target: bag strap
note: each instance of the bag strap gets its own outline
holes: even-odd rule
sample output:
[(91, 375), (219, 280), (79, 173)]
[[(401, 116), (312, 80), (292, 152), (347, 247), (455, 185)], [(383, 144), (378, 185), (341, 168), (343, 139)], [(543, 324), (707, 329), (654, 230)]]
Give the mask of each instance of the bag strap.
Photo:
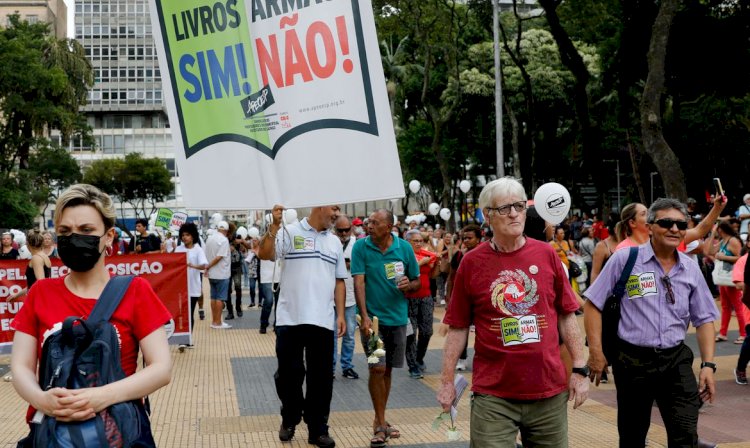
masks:
[(134, 277), (135, 276), (115, 276), (110, 279), (102, 292), (87, 320), (89, 322), (95, 324), (102, 321), (108, 321), (119, 305)]
[(613, 292), (613, 296), (616, 300), (620, 300), (622, 295), (625, 291), (627, 281), (631, 273), (638, 255), (638, 246), (634, 246), (629, 248), (629, 255), (625, 266), (621, 275), (616, 284)]

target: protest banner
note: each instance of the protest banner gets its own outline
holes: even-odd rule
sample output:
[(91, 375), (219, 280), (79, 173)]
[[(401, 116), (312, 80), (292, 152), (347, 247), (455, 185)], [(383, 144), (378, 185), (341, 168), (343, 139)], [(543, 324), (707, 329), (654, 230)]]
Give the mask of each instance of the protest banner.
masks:
[(370, 0), (287, 0), (283, 1), (239, 0), (210, 1), (150, 0), (154, 36), (157, 44), (165, 98), (171, 124), (183, 198), (189, 209), (269, 209), (277, 202), (293, 208), (404, 197), (404, 189)]
[[(174, 322), (174, 332), (169, 344), (181, 344), (190, 342), (189, 314), (190, 312), (187, 285), (187, 259), (184, 253), (178, 254), (156, 254), (115, 256), (106, 258), (106, 265), (109, 271), (115, 275), (137, 275), (147, 280), (172, 315)], [(21, 308), (26, 296), (14, 302), (7, 302), (7, 298), (26, 287), (25, 270), (29, 260), (0, 260), (0, 354), (10, 354), (14, 332), (10, 328), (12, 320)], [(68, 268), (57, 258), (52, 258), (52, 279), (68, 274)]]

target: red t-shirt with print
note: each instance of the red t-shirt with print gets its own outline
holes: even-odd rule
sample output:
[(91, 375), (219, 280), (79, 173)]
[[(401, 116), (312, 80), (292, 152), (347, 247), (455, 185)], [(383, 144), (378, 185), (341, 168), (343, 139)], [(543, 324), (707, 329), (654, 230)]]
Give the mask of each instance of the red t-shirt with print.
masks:
[(434, 266), (437, 261), (437, 257), (435, 253), (422, 249), (415, 252), (415, 256), (418, 262), (420, 262), (425, 258), (431, 258), (430, 262), (420, 266), (420, 288), (418, 291), (406, 294), (406, 298), (423, 298), (431, 296), (430, 281), (430, 274)]
[[(30, 290), (22, 308), (11, 323), (11, 328), (37, 338), (38, 344), (37, 357), (41, 358), (42, 346), (46, 335), (51, 334), (50, 330), (61, 329), (63, 321), (69, 316), (88, 317), (95, 305), (96, 299), (79, 297), (68, 290), (64, 283), (64, 277), (39, 280)], [(131, 283), (128, 290), (110, 320), (116, 328), (120, 338), (121, 362), (124, 373), (129, 376), (136, 371), (139, 346), (138, 342), (172, 319), (171, 315), (145, 279), (136, 276)]]
[(510, 399), (533, 400), (548, 398), (567, 390), (566, 371), (560, 357), (558, 323), (558, 315), (571, 313), (577, 310), (579, 306), (557, 255), (550, 245), (527, 237), (524, 246), (514, 252), (504, 253), (496, 251), (487, 241), (465, 254), (456, 274), (452, 297), (443, 322), (453, 327), (466, 328), (474, 323), (476, 331), (473, 383), (472, 388), (474, 392)]

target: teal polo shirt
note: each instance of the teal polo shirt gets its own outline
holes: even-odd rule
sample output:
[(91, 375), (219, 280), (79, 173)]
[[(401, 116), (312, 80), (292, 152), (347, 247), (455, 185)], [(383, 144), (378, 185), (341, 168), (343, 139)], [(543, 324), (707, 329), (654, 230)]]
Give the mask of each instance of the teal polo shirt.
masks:
[(411, 245), (403, 239), (394, 237), (393, 242), (386, 252), (382, 253), (369, 237), (357, 240), (352, 250), (351, 261), (351, 276), (364, 275), (367, 312), (370, 319), (377, 315), (380, 324), (388, 326), (402, 326), (408, 324), (408, 301), (403, 292), (398, 289), (395, 282), (397, 275), (404, 275), (411, 280), (418, 279), (420, 275), (418, 264)]

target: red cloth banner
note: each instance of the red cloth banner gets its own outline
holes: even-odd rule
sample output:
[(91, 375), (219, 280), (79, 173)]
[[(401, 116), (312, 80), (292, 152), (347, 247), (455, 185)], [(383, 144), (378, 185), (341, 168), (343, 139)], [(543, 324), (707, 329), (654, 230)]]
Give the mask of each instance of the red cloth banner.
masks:
[[(176, 254), (140, 254), (115, 256), (106, 258), (106, 267), (113, 275), (137, 275), (147, 280), (172, 315), (174, 322), (174, 336), (170, 338), (170, 343), (183, 343), (190, 334), (189, 321), (189, 299), (187, 285), (187, 258), (185, 252)], [(11, 321), (22, 306), (26, 296), (9, 303), (8, 298), (26, 287), (25, 271), (29, 260), (2, 260), (0, 264), (0, 354), (10, 352), (14, 333), (10, 328)], [(52, 258), (52, 278), (68, 275), (68, 269), (58, 258)]]

